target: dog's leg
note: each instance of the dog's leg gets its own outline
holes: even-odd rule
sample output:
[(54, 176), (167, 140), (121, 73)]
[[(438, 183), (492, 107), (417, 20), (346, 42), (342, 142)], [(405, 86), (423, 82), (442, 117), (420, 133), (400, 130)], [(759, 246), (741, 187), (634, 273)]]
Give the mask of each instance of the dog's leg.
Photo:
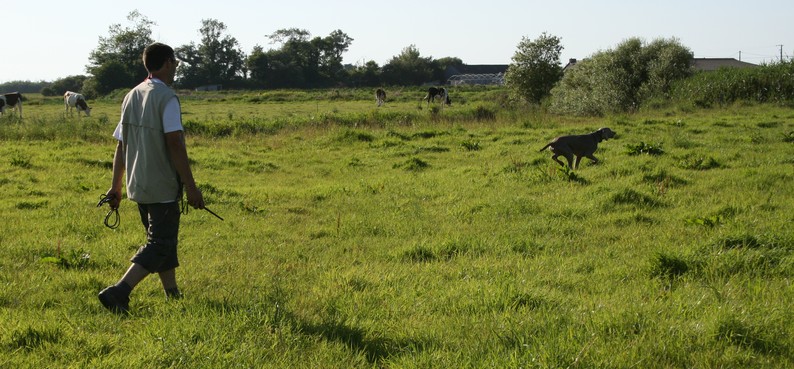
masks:
[(559, 163), (562, 167), (565, 167), (565, 163), (558, 159), (559, 154), (556, 154), (552, 156), (552, 159)]
[(571, 153), (562, 153), (562, 154), (567, 160), (568, 165), (569, 169), (574, 169), (574, 165), (573, 161), (574, 159), (574, 155)]

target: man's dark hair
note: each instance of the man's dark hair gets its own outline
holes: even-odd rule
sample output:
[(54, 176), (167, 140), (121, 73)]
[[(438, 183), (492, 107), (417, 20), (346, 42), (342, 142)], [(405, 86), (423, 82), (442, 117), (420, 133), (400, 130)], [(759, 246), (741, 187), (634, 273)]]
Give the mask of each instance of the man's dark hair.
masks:
[(145, 48), (142, 59), (145, 67), (150, 73), (159, 69), (169, 60), (175, 60), (174, 50), (169, 46), (163, 43), (155, 42)]

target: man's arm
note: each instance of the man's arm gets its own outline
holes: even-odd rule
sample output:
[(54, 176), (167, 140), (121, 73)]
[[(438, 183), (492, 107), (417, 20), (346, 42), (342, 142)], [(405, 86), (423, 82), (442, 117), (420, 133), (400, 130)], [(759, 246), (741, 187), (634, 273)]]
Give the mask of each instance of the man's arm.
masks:
[(125, 163), (123, 141), (118, 141), (115, 152), (113, 161), (112, 178), (112, 185), (105, 195), (112, 196), (112, 199), (108, 202), (111, 208), (116, 210), (119, 206), (122, 198), (123, 178), (125, 170)]
[(204, 200), (201, 192), (196, 186), (189, 163), (183, 133), (182, 131), (173, 131), (165, 134), (166, 143), (171, 160), (184, 186), (186, 192), (189, 206), (199, 209), (204, 209)]

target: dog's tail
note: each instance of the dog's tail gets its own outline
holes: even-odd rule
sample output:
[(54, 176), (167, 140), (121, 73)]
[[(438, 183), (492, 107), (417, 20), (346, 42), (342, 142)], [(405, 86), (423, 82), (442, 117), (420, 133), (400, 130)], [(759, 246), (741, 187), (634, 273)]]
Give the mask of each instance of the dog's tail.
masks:
[(539, 150), (539, 152), (541, 152), (548, 148), (550, 145), (551, 147), (551, 143), (548, 143), (548, 144)]

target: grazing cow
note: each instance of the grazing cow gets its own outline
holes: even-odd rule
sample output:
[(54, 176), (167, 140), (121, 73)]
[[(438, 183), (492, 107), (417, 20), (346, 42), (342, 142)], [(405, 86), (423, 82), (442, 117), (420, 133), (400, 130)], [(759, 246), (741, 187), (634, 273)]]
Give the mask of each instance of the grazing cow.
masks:
[(81, 94), (69, 91), (64, 94), (64, 102), (67, 113), (71, 114), (74, 107), (77, 112), (79, 118), (80, 116), (80, 111), (85, 112), (86, 116), (90, 117), (91, 108), (87, 104), (84, 96)]
[(427, 101), (428, 105), (432, 102), (435, 102), (436, 97), (440, 98), (443, 103), (447, 105), (451, 105), (451, 101), (449, 97), (446, 89), (442, 87), (441, 88), (431, 87), (428, 90), (427, 94), (424, 98), (425, 101)]
[(17, 92), (13, 92), (0, 95), (0, 115), (4, 114), (6, 108), (12, 108), (16, 107), (20, 118), (22, 117), (22, 97), (21, 93)]
[(380, 88), (378, 88), (375, 93), (377, 106), (379, 107), (385, 103), (386, 98), (386, 94), (384, 90)]

